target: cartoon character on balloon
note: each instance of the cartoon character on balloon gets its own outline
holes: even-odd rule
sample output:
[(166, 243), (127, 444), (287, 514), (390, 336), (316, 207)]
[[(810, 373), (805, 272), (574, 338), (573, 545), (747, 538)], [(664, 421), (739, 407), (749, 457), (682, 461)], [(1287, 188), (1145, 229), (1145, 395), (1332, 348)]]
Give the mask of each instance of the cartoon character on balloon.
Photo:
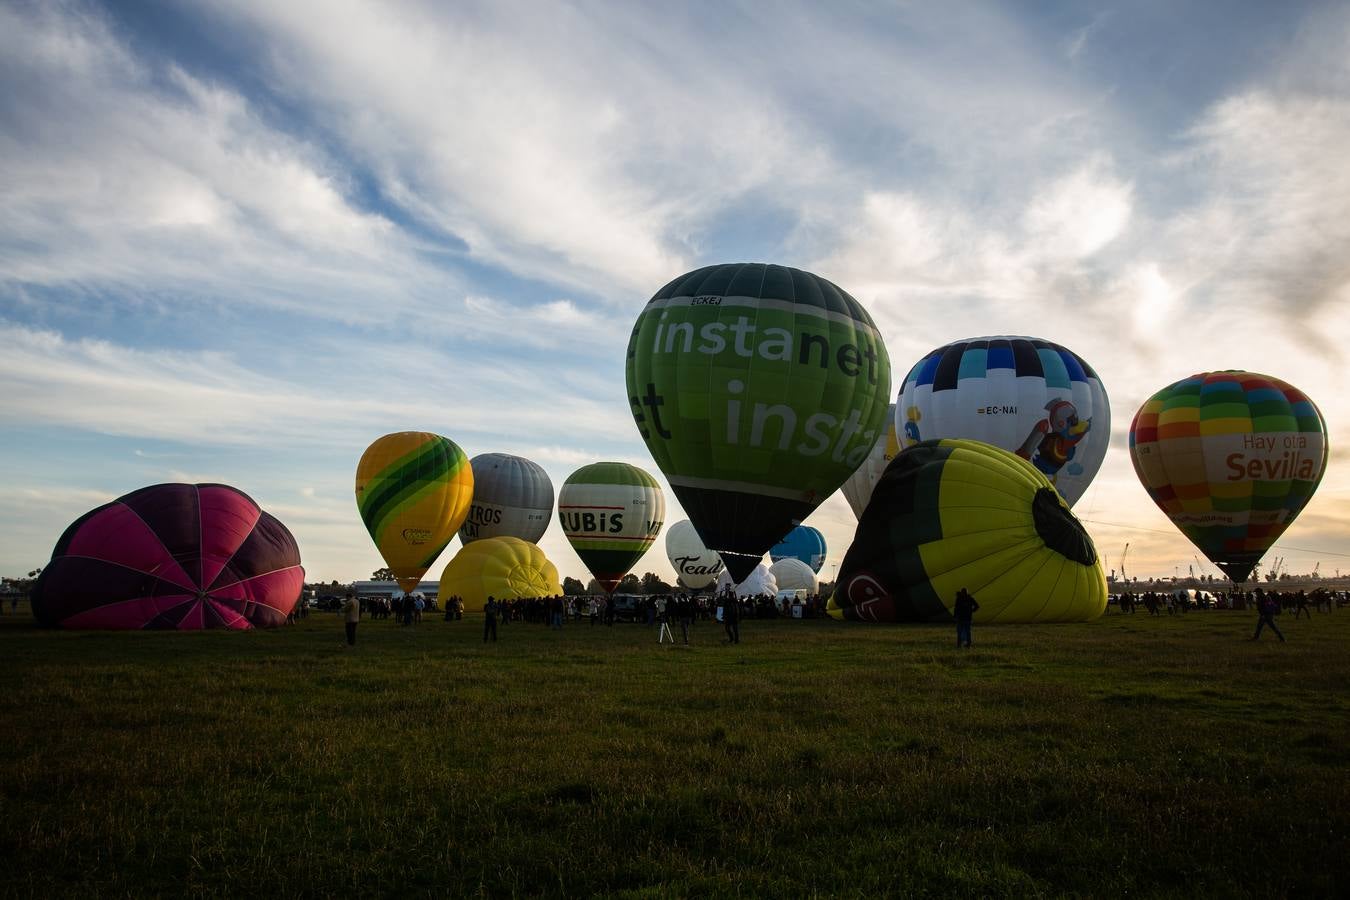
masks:
[[(1090, 431), (1091, 419), (1079, 421), (1077, 408), (1069, 400), (1055, 399), (1046, 403), (1047, 416), (1036, 423), (1025, 441), (1015, 452), (1023, 458), (1028, 460), (1054, 483), (1060, 470), (1073, 459), (1077, 446)], [(1077, 464), (1069, 466), (1068, 474), (1078, 474), (1082, 469)]]

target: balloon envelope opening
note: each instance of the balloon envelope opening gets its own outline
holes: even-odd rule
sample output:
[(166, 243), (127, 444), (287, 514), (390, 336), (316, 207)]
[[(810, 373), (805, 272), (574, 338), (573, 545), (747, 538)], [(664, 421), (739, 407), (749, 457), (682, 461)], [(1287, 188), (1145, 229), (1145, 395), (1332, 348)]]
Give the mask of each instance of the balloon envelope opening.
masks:
[(1067, 509), (1056, 491), (1050, 488), (1039, 488), (1036, 493), (1032, 505), (1033, 518), (1036, 530), (1048, 547), (1068, 558), (1084, 565), (1093, 565), (1097, 560), (1097, 554), (1091, 539), (1079, 521)]
[(726, 550), (719, 550), (718, 553), (732, 579), (734, 584), (738, 586), (745, 581), (761, 562), (763, 554), (755, 555), (738, 553)]
[(1252, 559), (1241, 559), (1230, 561), (1216, 561), (1216, 566), (1236, 584), (1245, 583), (1259, 560), (1259, 556)]

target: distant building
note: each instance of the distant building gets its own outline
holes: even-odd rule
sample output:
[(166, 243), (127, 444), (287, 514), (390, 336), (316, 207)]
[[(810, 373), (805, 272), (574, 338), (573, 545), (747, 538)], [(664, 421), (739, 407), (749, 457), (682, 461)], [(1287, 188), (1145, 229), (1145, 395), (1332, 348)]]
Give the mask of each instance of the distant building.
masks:
[[(395, 599), (403, 596), (403, 592), (396, 581), (367, 581), (354, 581), (352, 588), (359, 599)], [(422, 595), (425, 600), (432, 602), (438, 600), (439, 586), (439, 581), (424, 580), (420, 582), (413, 593)]]

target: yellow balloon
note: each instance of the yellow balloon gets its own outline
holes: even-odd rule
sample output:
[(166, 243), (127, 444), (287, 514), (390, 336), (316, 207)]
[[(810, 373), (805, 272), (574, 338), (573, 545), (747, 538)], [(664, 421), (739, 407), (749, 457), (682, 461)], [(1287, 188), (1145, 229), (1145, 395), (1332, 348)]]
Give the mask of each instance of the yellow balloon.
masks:
[(1090, 537), (1046, 476), (1021, 456), (982, 442), (960, 438), (917, 443), (899, 453), (879, 479), (840, 569), (828, 611), (835, 617), (866, 621), (951, 621), (956, 592), (966, 587), (980, 603), (975, 622), (1023, 623), (1082, 622), (1100, 617), (1106, 606), (1106, 584), (1101, 561)]
[(537, 545), (514, 537), (501, 536), (474, 541), (463, 547), (447, 564), (440, 578), (438, 595), (443, 606), (452, 595), (462, 598), (466, 611), (476, 612), (481, 611), (489, 595), (497, 600), (555, 596), (563, 593), (557, 570)]
[(359, 511), (375, 544), (403, 590), (411, 593), (466, 519), (473, 494), (473, 472), (467, 456), (453, 441), (439, 435), (422, 432), (402, 432), (382, 436), (368, 447), (357, 466), (355, 493)]

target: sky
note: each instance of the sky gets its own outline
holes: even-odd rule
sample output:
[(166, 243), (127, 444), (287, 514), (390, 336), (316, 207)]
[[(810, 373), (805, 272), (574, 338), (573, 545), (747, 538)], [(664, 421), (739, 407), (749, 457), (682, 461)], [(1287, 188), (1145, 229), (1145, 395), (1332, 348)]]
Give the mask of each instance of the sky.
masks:
[[(558, 488), (572, 471), (595, 460), (626, 460), (662, 478), (631, 420), (623, 382), (627, 335), (647, 299), (674, 276), (709, 263), (759, 261), (806, 268), (844, 287), (868, 309), (885, 339), (896, 386), (915, 359), (949, 341), (989, 334), (1035, 335), (1067, 346), (1095, 366), (1111, 399), (1112, 441), (1099, 475), (1075, 507), (1112, 570), (1129, 541), (1129, 575), (1217, 574), (1150, 501), (1128, 460), (1131, 416), (1155, 390), (1198, 371), (1241, 368), (1276, 376), (1307, 391), (1326, 418), (1332, 455), (1320, 490), (1272, 552), (1289, 572), (1350, 572), (1350, 401), (1344, 345), (1350, 326), (1350, 5), (1332, 2), (795, 3), (283, 2), (255, 0), (117, 4), (0, 1), (0, 575), (15, 576), (45, 563), (65, 526), (88, 509), (149, 483), (222, 481), (242, 488), (295, 532), (311, 580), (365, 578), (382, 563), (355, 511), (352, 476), (363, 449), (382, 433), (420, 429), (447, 435), (468, 453), (509, 452), (540, 462)], [(827, 536), (829, 576), (852, 540), (855, 518), (838, 493), (807, 519)], [(539, 544), (564, 576), (589, 577), (555, 521)], [(675, 579), (660, 539), (634, 569)], [(686, 517), (667, 486), (667, 524)]]

